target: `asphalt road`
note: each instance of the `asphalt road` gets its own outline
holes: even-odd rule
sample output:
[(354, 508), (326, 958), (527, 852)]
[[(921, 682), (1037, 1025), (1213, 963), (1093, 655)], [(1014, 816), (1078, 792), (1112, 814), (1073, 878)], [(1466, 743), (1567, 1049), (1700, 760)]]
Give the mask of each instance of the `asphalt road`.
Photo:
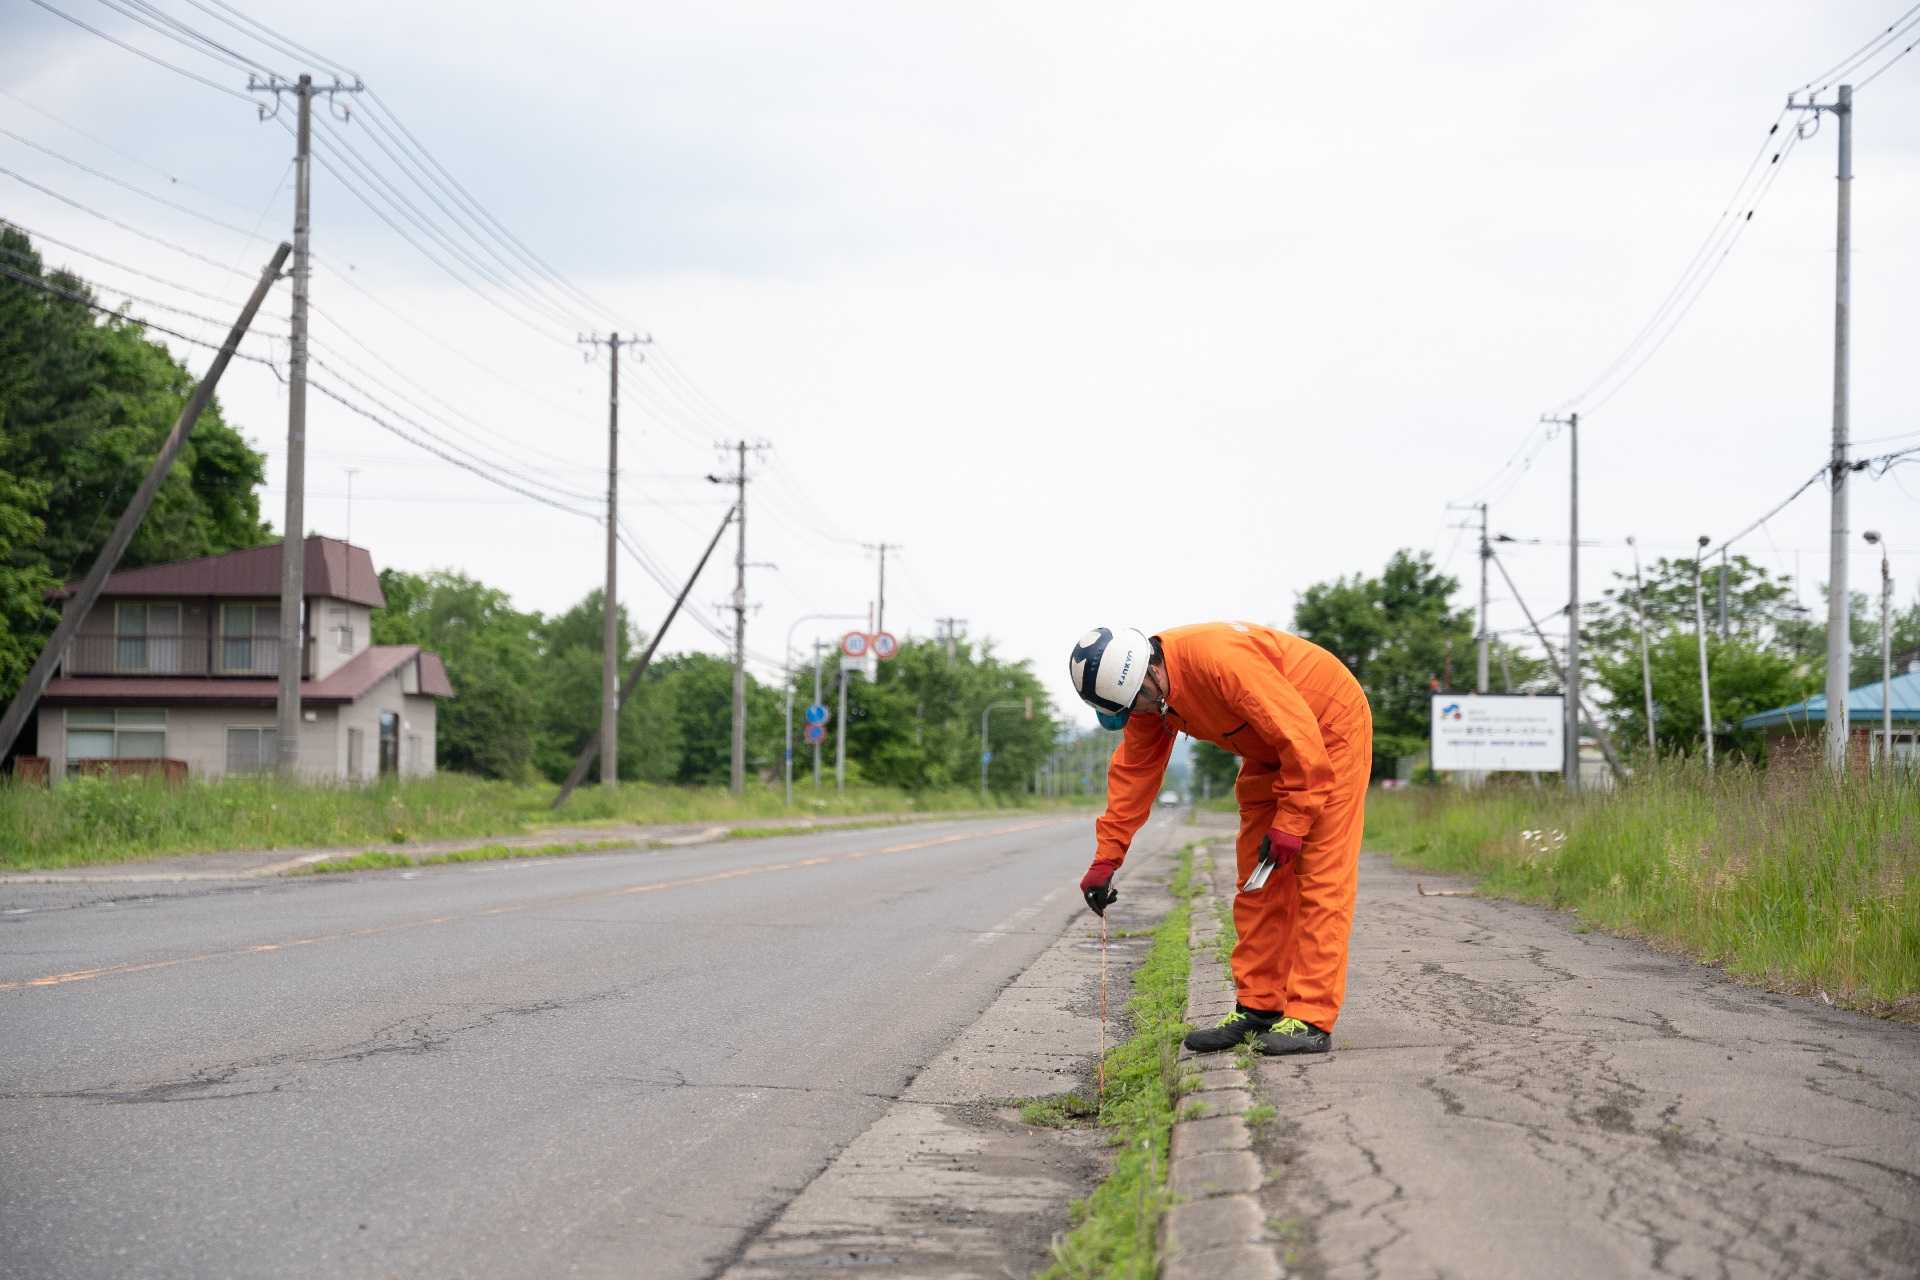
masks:
[(1280, 1227), (1294, 1275), (1359, 1280), (1393, 1276), (1555, 1277), (1602, 1280), (1618, 1277), (1920, 1277), (1920, 1030), (1733, 983), (1716, 969), (1605, 934), (1578, 932), (1574, 917), (1492, 899), (1420, 896), (1422, 877), (1364, 857), (1347, 1003), (1328, 1059), (1260, 1061), (1257, 1078), (1279, 1114), (1259, 1143), (1273, 1178), (1261, 1192), (1266, 1220)]
[(1088, 818), (1010, 817), (656, 851), (229, 885), (0, 888), (0, 1272), (31, 1277), (297, 1275), (354, 1276), (712, 1275), (885, 1109), (925, 1062), (1048, 946), (1081, 903), (1068, 891), (1006, 923), (1084, 869)]

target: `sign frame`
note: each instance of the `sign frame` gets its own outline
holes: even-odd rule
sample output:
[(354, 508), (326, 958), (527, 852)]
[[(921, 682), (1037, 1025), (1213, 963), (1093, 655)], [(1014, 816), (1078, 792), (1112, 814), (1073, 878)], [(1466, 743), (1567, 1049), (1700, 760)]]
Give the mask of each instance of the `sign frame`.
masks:
[(1564, 767), (1565, 739), (1565, 697), (1561, 694), (1503, 694), (1435, 693), (1430, 695), (1429, 733), (1430, 765), (1435, 772), (1512, 772), (1559, 773)]

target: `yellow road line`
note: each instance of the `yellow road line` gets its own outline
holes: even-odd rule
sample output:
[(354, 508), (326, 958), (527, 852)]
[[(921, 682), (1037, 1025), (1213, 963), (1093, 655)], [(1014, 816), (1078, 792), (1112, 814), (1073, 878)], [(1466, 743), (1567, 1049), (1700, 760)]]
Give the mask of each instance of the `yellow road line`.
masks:
[(1031, 821), (983, 832), (966, 832), (867, 850), (744, 867), (673, 880), (665, 880), (592, 891), (560, 898), (492, 907), (465, 914), (446, 915), (289, 940), (200, 953), (168, 959), (105, 966), (0, 983), (0, 991), (56, 986), (207, 961), (280, 951), (287, 948), (381, 935), (410, 929), (485, 918), (531, 910), (543, 910), (601, 899), (706, 885), (757, 874), (795, 870), (921, 850), (965, 841), (1014, 834), (1071, 821), (1057, 818)]

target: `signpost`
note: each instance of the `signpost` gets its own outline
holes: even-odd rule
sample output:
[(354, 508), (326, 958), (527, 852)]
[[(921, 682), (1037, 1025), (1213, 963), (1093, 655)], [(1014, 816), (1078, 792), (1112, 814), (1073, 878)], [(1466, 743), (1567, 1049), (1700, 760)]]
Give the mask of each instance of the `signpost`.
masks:
[(808, 722), (803, 730), (803, 739), (809, 745), (818, 745), (823, 742), (826, 735), (826, 730), (824, 724), (819, 722)]
[(872, 652), (877, 659), (884, 661), (892, 659), (898, 653), (898, 641), (891, 633), (880, 631), (868, 637)]
[(848, 658), (859, 659), (866, 655), (870, 646), (870, 638), (865, 632), (851, 631), (844, 635), (841, 644), (842, 653)]
[(1433, 694), (1431, 698), (1431, 767), (1436, 771), (1521, 772), (1556, 772), (1563, 766), (1565, 746), (1564, 697), (1554, 695)]
[(804, 723), (808, 726), (823, 726), (830, 720), (830, 711), (824, 704), (815, 703), (808, 706), (803, 713)]

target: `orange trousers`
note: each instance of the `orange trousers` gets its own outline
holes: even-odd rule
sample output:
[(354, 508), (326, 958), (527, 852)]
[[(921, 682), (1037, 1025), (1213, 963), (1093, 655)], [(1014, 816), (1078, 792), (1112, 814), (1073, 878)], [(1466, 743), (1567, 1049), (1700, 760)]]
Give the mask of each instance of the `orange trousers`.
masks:
[[(1238, 1002), (1246, 1008), (1284, 1013), (1330, 1031), (1336, 1023), (1344, 997), (1349, 944), (1357, 891), (1357, 867), (1363, 832), (1364, 807), (1371, 767), (1371, 720), (1363, 705), (1360, 714), (1338, 729), (1322, 728), (1336, 783), (1293, 864), (1275, 871), (1261, 891), (1235, 893), (1233, 913), (1238, 936), (1231, 960)], [(1259, 846), (1273, 822), (1275, 769), (1244, 762), (1235, 788), (1241, 819), (1237, 844), (1238, 888), (1257, 865)]]

